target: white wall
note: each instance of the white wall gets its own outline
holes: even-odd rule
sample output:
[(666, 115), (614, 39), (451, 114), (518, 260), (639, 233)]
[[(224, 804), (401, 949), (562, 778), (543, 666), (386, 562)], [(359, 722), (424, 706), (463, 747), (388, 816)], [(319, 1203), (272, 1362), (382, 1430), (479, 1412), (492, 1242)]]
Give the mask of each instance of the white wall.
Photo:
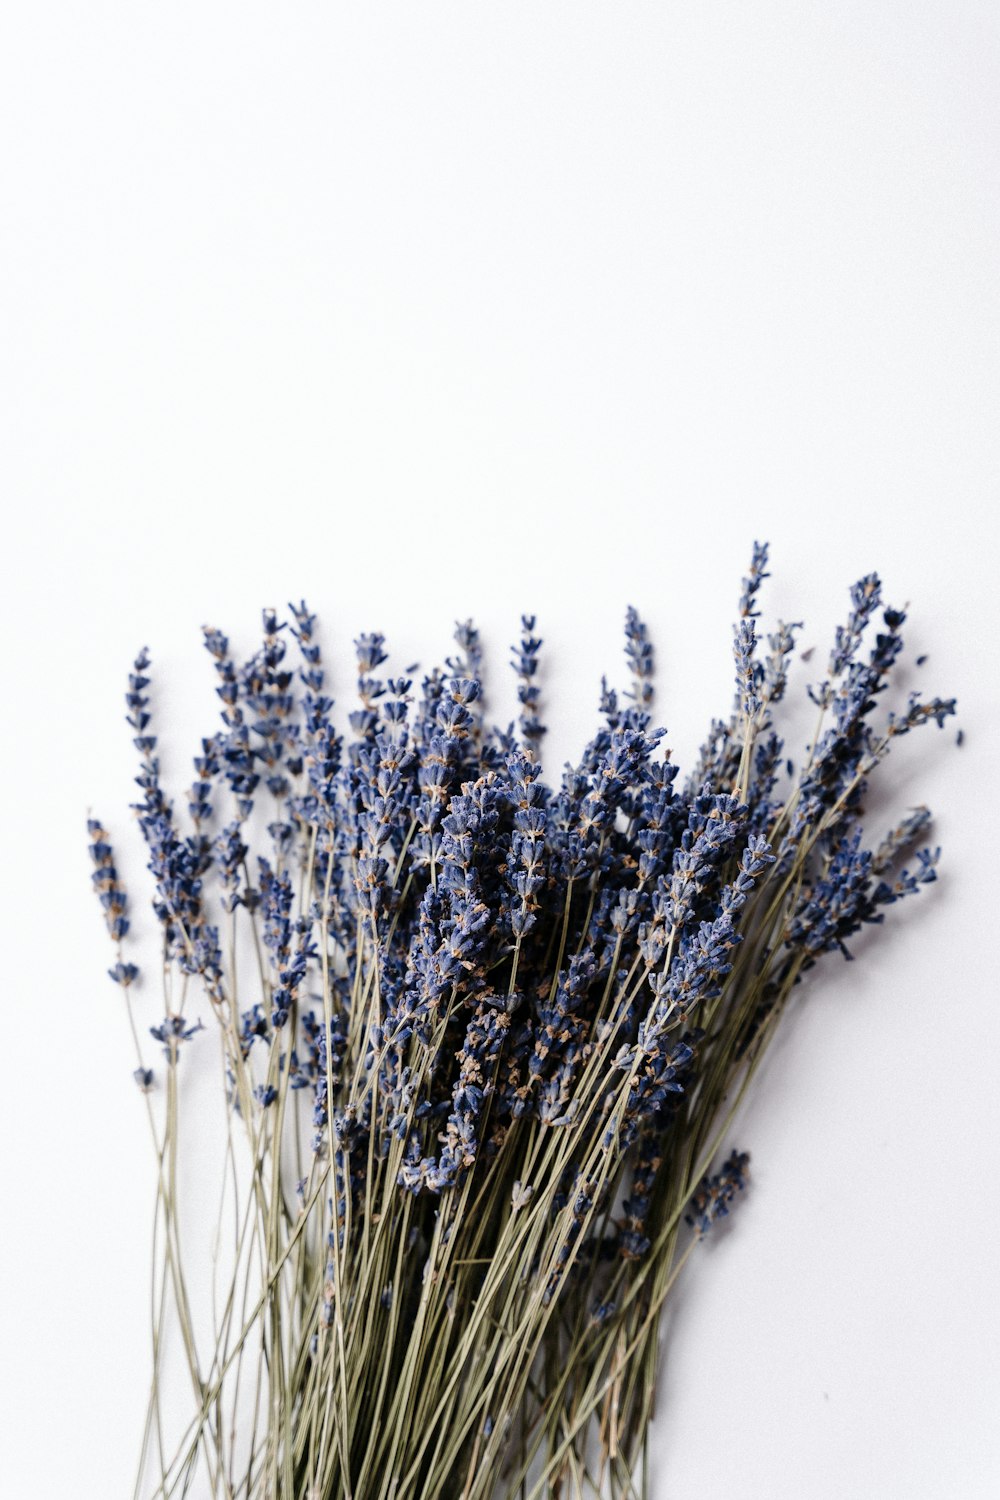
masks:
[(4, 1493), (102, 1497), (128, 1494), (146, 1375), (146, 1258), (151, 1175), (118, 997), (103, 977), (105, 939), (89, 892), (82, 822), (90, 804), (113, 826), (136, 895), (144, 881), (128, 820), (130, 749), (119, 698), (131, 654), (151, 645), (174, 776), (213, 709), (197, 627), (209, 619), (249, 642), (261, 605), (307, 595), (335, 641), (384, 627), (405, 661), (446, 651), (453, 618), (476, 613), (499, 673), (521, 609), (537, 609), (547, 646), (551, 766), (586, 732), (601, 670), (617, 671), (622, 610), (632, 601), (649, 617), (660, 653), (662, 711), (682, 760), (729, 698), (729, 622), (752, 537), (772, 539), (774, 612), (805, 619), (821, 658), (853, 577), (878, 567), (892, 599), (912, 602), (912, 649), (930, 654), (920, 681), (959, 700), (966, 744), (932, 730), (898, 757), (893, 806), (931, 801), (945, 853), (943, 879), (852, 965), (831, 964), (793, 1021), (737, 1134), (753, 1153), (754, 1187), (730, 1233), (705, 1249), (679, 1294), (657, 1425), (655, 1495), (768, 1500), (980, 1500), (1000, 1481), (997, 1435), (996, 829), (998, 396), (997, 9), (985, 2), (376, 6), (33, 2), (0, 17), (0, 474), (5, 499), (4, 949), (2, 1394)]

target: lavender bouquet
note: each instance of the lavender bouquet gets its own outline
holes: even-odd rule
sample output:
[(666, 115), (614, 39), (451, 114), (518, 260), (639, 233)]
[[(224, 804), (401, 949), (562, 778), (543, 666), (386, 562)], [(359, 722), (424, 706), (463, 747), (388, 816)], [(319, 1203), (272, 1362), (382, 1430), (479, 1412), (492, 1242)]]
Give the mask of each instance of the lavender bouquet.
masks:
[[(426, 1500), (649, 1495), (648, 1444), (662, 1309), (685, 1263), (746, 1186), (747, 1155), (718, 1159), (733, 1118), (797, 985), (818, 960), (933, 880), (939, 851), (919, 846), (931, 816), (921, 807), (872, 847), (861, 825), (868, 782), (899, 736), (953, 714), (955, 702), (915, 695), (895, 711), (878, 712), (902, 647), (903, 611), (884, 606), (876, 574), (857, 582), (815, 701), (817, 728), (796, 771), (777, 727), (798, 625), (781, 623), (760, 643), (757, 605), (768, 549), (755, 543), (735, 631), (736, 700), (682, 781), (651, 718), (653, 651), (635, 610), (625, 620), (631, 686), (622, 699), (602, 684), (597, 733), (555, 788), (542, 780), (536, 623), (527, 616), (515, 652), (520, 724), (488, 729), (482, 714), (480, 640), (470, 621), (456, 629), (456, 654), (421, 680), (378, 675), (387, 659), (382, 635), (357, 639), (358, 704), (342, 734), (334, 723), (314, 617), (302, 603), (285, 623), (267, 609), (260, 651), (238, 665), (222, 632), (205, 629), (222, 705), (222, 728), (202, 742), (183, 820), (164, 789), (151, 728), (147, 652), (136, 658), (126, 699), (139, 762), (137, 815), (152, 872), (166, 1014), (151, 1027), (133, 1015), (138, 968), (126, 955), (127, 907), (105, 828), (89, 822), (94, 879), (116, 954), (112, 972), (132, 1024), (156, 1161), (152, 1384), (135, 1495)], [(196, 1318), (178, 1220), (179, 1126), (186, 1052), (208, 1016), (217, 1032), (222, 1080), (222, 1290), (207, 1328)], [(167, 1434), (162, 1404), (164, 1348), (180, 1349), (193, 1395), (187, 1430)], [(157, 1042), (163, 1062), (150, 1067), (141, 1032)]]

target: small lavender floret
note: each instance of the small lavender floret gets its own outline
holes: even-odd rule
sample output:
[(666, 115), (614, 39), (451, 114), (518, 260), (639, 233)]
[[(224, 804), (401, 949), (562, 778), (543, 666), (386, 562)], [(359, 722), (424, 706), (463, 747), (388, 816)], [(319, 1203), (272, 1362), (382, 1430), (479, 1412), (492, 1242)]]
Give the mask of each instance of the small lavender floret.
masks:
[[(91, 877), (93, 887), (99, 899), (108, 933), (114, 943), (119, 944), (129, 931), (129, 921), (126, 915), (127, 896), (120, 883), (114, 860), (113, 850), (105, 830), (98, 820), (89, 819), (87, 825), (90, 841), (89, 850), (95, 869)], [(118, 982), (123, 982), (112, 971), (112, 976)]]
[(740, 1153), (734, 1150), (717, 1175), (705, 1177), (692, 1197), (690, 1211), (685, 1217), (686, 1222), (697, 1229), (700, 1237), (704, 1237), (719, 1220), (728, 1216), (737, 1195), (743, 1192), (747, 1185), (747, 1167), (750, 1159), (748, 1153)]
[(646, 709), (652, 703), (654, 692), (651, 680), (654, 674), (654, 654), (647, 629), (634, 607), (629, 606), (626, 614), (625, 635), (626, 639), (625, 654), (632, 671), (633, 683), (630, 695), (633, 701), (641, 707)]
[(756, 634), (754, 620), (748, 617), (740, 620), (735, 629), (734, 646), (734, 656), (736, 668), (737, 697), (740, 710), (746, 718), (752, 719), (759, 711), (763, 703), (757, 691), (761, 681), (762, 670), (754, 659), (756, 647)]
[(853, 585), (850, 592), (851, 610), (846, 625), (836, 627), (835, 644), (830, 657), (829, 670), (831, 678), (841, 675), (853, 659), (865, 630), (881, 602), (881, 581), (876, 573), (870, 573)]
[(199, 1031), (204, 1029), (203, 1023), (199, 1020), (192, 1025), (187, 1025), (183, 1017), (175, 1014), (166, 1016), (159, 1026), (149, 1028), (150, 1035), (163, 1045), (164, 1056), (172, 1063), (176, 1061), (180, 1045), (189, 1040)]
[(893, 881), (880, 881), (872, 893), (872, 900), (875, 905), (888, 905), (908, 895), (916, 894), (923, 886), (931, 884), (938, 878), (936, 868), (941, 856), (941, 848), (922, 848), (916, 851), (916, 869), (902, 869)]
[(759, 612), (756, 608), (756, 596), (764, 579), (770, 576), (766, 571), (769, 549), (768, 544), (754, 540), (751, 560), (747, 576), (743, 580), (739, 609), (740, 616), (744, 619), (756, 616)]
[(527, 748), (537, 755), (541, 740), (547, 730), (538, 716), (540, 697), (540, 688), (536, 680), (538, 670), (539, 654), (542, 641), (533, 635), (537, 618), (533, 615), (523, 615), (521, 622), (523, 635), (517, 647), (513, 647), (513, 664), (519, 680), (518, 699), (521, 706), (520, 721), (521, 736)]
[(956, 713), (956, 699), (943, 700), (937, 697), (926, 701), (922, 700), (919, 693), (915, 692), (910, 695), (906, 711), (901, 715), (889, 715), (889, 731), (891, 735), (900, 736), (925, 723), (934, 722), (939, 728), (943, 728), (946, 719)]
[(873, 854), (872, 863), (872, 873), (881, 874), (892, 865), (897, 858), (911, 848), (927, 829), (932, 821), (929, 807), (922, 805), (915, 809), (884, 837)]

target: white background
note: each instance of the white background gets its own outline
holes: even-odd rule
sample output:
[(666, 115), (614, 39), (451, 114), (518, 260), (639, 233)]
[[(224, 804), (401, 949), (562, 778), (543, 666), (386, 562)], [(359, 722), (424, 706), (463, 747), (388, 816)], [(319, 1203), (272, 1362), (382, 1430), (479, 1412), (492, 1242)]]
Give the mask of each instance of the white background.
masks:
[[(147, 887), (129, 819), (131, 756), (120, 696), (129, 659), (144, 641), (154, 650), (166, 772), (180, 785), (198, 732), (213, 728), (211, 674), (198, 629), (208, 619), (250, 646), (261, 606), (305, 595), (322, 616), (332, 650), (362, 629), (385, 628), (404, 661), (444, 654), (454, 618), (476, 613), (498, 674), (522, 608), (540, 613), (552, 773), (589, 729), (600, 671), (617, 672), (624, 605), (647, 614), (660, 652), (660, 710), (682, 764), (730, 697), (730, 619), (753, 537), (772, 539), (771, 608), (806, 621), (818, 672), (853, 578), (878, 567), (893, 601), (908, 601), (927, 690), (959, 695), (964, 748), (950, 729), (912, 737), (890, 773), (892, 811), (931, 801), (945, 853), (941, 883), (809, 987), (734, 1138), (753, 1152), (754, 1186), (731, 1229), (696, 1260), (678, 1298), (656, 1429), (656, 1499), (975, 1500), (997, 1493), (998, 1451), (996, 819), (998, 397), (998, 12), (990, 2), (412, 5), (32, 4), (5, 7), (0, 42), (4, 711), (2, 1400), (4, 1495), (127, 1496), (144, 1400), (147, 1237), (153, 1179), (119, 995), (104, 978), (106, 940), (89, 889), (83, 823), (89, 805), (111, 825), (138, 906)], [(497, 717), (511, 714), (510, 685), (494, 689)]]

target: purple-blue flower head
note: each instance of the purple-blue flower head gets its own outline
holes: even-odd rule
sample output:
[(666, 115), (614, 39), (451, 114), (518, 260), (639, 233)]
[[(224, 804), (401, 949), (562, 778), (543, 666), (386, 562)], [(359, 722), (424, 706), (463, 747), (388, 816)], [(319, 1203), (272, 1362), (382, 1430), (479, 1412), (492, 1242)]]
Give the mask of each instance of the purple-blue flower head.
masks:
[(199, 1031), (205, 1028), (200, 1020), (189, 1026), (181, 1015), (172, 1014), (165, 1017), (159, 1026), (149, 1028), (151, 1036), (163, 1045), (164, 1055), (172, 1065), (176, 1061), (181, 1044), (189, 1040)]
[(513, 656), (512, 663), (518, 678), (518, 699), (521, 706), (520, 719), (520, 732), (526, 748), (537, 755), (541, 740), (547, 730), (539, 718), (540, 688), (536, 680), (542, 641), (533, 635), (537, 618), (533, 615), (523, 615), (521, 622), (523, 633), (519, 645), (512, 647)]
[(690, 1210), (686, 1216), (686, 1222), (696, 1228), (700, 1237), (704, 1237), (719, 1220), (728, 1216), (735, 1199), (746, 1189), (749, 1155), (734, 1150), (718, 1173), (704, 1178), (692, 1196)]
[(766, 570), (769, 550), (768, 544), (754, 540), (752, 550), (752, 555), (747, 576), (743, 580), (739, 608), (740, 619), (753, 618), (759, 614), (756, 605), (756, 597), (764, 579), (770, 576)]
[[(127, 896), (120, 882), (114, 860), (113, 850), (106, 831), (98, 820), (91, 818), (87, 823), (90, 856), (95, 868), (91, 877), (94, 890), (98, 897), (109, 935), (115, 944), (119, 944), (129, 931), (129, 920), (126, 915)], [(111, 973), (116, 982), (128, 986), (136, 976), (137, 971), (133, 965), (118, 964)]]
[(633, 684), (629, 695), (636, 704), (643, 708), (648, 708), (652, 702), (654, 694), (652, 680), (654, 673), (654, 654), (646, 626), (633, 606), (629, 606), (626, 613), (625, 634), (625, 653), (632, 672)]

